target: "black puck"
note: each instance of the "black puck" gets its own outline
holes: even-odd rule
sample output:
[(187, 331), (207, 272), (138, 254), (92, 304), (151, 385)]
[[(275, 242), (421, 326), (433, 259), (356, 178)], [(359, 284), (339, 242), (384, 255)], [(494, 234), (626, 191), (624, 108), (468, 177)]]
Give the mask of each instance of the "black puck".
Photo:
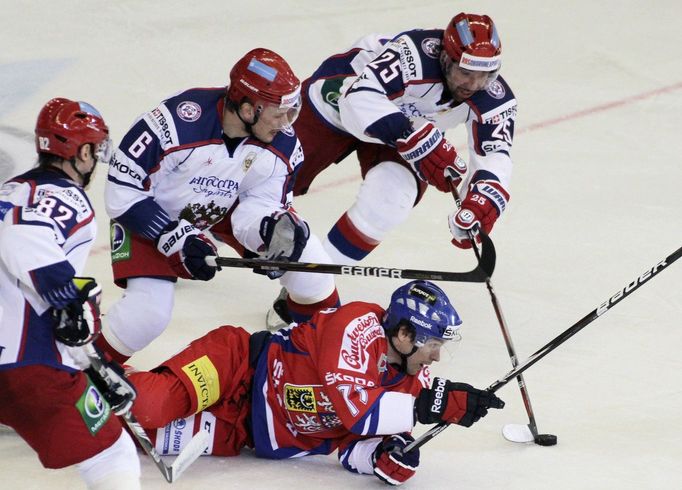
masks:
[(553, 446), (557, 444), (557, 436), (550, 434), (540, 434), (535, 438), (534, 442), (539, 445), (544, 446)]

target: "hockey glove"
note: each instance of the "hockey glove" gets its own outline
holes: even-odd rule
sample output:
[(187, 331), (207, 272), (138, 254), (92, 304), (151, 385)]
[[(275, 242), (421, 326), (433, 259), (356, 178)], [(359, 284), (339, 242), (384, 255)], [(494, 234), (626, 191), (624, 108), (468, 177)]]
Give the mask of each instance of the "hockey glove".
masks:
[(199, 230), (186, 220), (182, 219), (170, 223), (161, 233), (157, 241), (157, 249), (166, 256), (169, 264), (173, 270), (180, 278), (207, 281), (214, 277), (217, 269), (207, 264), (205, 260), (207, 256), (217, 256), (217, 250), (214, 244)]
[(84, 277), (74, 277), (68, 289), (75, 289), (77, 297), (61, 309), (53, 309), (53, 315), (55, 322), (54, 333), (57, 340), (69, 346), (80, 346), (90, 342), (98, 335), (101, 329), (101, 323), (99, 306), (102, 290), (100, 286), (96, 283), (94, 278)]
[[(310, 236), (309, 225), (292, 210), (274, 212), (272, 216), (265, 216), (261, 221), (259, 233), (264, 245), (262, 250), (259, 250), (259, 255), (266, 260), (279, 260), (295, 262), (299, 260)], [(286, 271), (268, 271), (264, 273), (270, 278), (275, 279), (281, 277)]]
[[(445, 169), (450, 167), (461, 177), (467, 172), (467, 166), (464, 160), (458, 156), (454, 146), (447, 141), (439, 129), (435, 127), (432, 123), (428, 122), (404, 138), (400, 138), (396, 142), (397, 149), (402, 158), (409, 163), (420, 179), (436, 187), (443, 192), (449, 192), (452, 187), (445, 175)], [(454, 185), (458, 185), (462, 178), (453, 182)]]
[(99, 370), (92, 366), (89, 367), (84, 371), (101, 394), (108, 403), (114, 413), (118, 416), (124, 415), (131, 409), (137, 394), (134, 386), (126, 377), (123, 369), (119, 364), (114, 361), (107, 361), (104, 356), (97, 349), (97, 352), (102, 361), (102, 365)]
[(417, 448), (404, 454), (403, 449), (415, 440), (409, 433), (402, 433), (402, 434), (387, 436), (379, 443), (373, 455), (372, 459), (374, 470), (374, 474), (381, 480), (390, 485), (400, 485), (413, 476), (419, 464), (419, 449)]
[(469, 427), (487, 414), (489, 408), (502, 409), (505, 403), (491, 392), (474, 388), (470, 385), (462, 383), (455, 383), (443, 378), (435, 377), (431, 389), (422, 389), (415, 401), (415, 412), (417, 421), (423, 424), (431, 424), (443, 422)]
[(469, 238), (469, 232), (480, 242), (477, 236), (480, 227), (486, 234), (490, 233), (497, 219), (505, 209), (510, 196), (497, 181), (477, 181), (471, 186), (470, 190), (462, 204), (460, 209), (450, 215), (448, 221), (450, 230), (453, 236), (452, 244), (459, 248), (466, 249), (471, 248), (472, 244)]

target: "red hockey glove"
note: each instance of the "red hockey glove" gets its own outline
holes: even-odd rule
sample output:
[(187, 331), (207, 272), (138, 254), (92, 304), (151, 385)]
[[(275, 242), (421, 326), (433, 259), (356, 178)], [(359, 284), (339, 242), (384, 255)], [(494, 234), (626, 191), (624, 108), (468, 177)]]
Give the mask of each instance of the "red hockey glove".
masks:
[(390, 485), (400, 485), (414, 475), (419, 463), (419, 450), (418, 448), (406, 453), (402, 452), (404, 448), (415, 440), (410, 434), (406, 433), (401, 433), (403, 434), (387, 436), (379, 443), (374, 453), (372, 458), (374, 469), (374, 474), (381, 480)]
[(101, 297), (102, 289), (96, 282), (94, 278), (82, 277), (74, 277), (72, 282), (77, 292), (78, 297), (63, 308), (53, 310), (53, 316), (55, 320), (54, 334), (56, 339), (69, 346), (80, 346), (90, 342), (98, 335), (101, 329), (101, 322), (99, 305)]
[(435, 377), (431, 389), (422, 389), (415, 401), (415, 412), (417, 420), (423, 424), (431, 424), (443, 422), (457, 424), (462, 426), (469, 427), (487, 414), (489, 408), (500, 409), (504, 407), (504, 402), (492, 393), (484, 390), (479, 390), (467, 384), (451, 382), (443, 378)]
[(477, 238), (479, 226), (488, 235), (491, 231), (495, 222), (504, 210), (509, 199), (509, 195), (497, 181), (484, 180), (473, 183), (459, 210), (451, 214), (448, 220), (450, 230), (453, 236), (452, 242), (457, 248), (468, 249), (472, 246), (468, 236), (469, 231)]
[(157, 240), (157, 249), (166, 256), (169, 264), (175, 273), (181, 278), (208, 281), (214, 277), (217, 269), (205, 263), (206, 256), (217, 256), (217, 250), (214, 244), (199, 230), (186, 220), (182, 219), (178, 222), (172, 222), (166, 227)]
[[(450, 192), (451, 186), (445, 175), (445, 168), (452, 167), (459, 176), (463, 176), (467, 170), (467, 164), (458, 156), (454, 147), (444, 137), (440, 130), (428, 122), (404, 138), (400, 138), (396, 142), (397, 150), (403, 159), (409, 163), (420, 179), (436, 187), (443, 192)], [(455, 185), (459, 185), (459, 181), (454, 181)]]

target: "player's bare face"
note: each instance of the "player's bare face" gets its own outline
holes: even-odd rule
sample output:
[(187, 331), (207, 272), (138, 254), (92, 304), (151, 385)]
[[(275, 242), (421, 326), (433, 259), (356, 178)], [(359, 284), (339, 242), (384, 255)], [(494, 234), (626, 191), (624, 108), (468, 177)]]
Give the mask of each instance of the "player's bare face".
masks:
[(415, 375), (422, 367), (431, 365), (433, 362), (437, 362), (440, 360), (441, 348), (444, 343), (442, 340), (433, 338), (426, 341), (423, 346), (419, 347), (415, 353), (408, 357), (407, 364), (407, 373), (410, 375)]
[(448, 57), (445, 57), (443, 64), (445, 76), (448, 88), (453, 97), (457, 102), (461, 102), (469, 98), (476, 92), (485, 89), (488, 84), (494, 76), (491, 72), (474, 71), (463, 68), (459, 66)]
[(258, 120), (251, 128), (254, 136), (264, 143), (270, 143), (280, 131), (290, 126), (288, 117), (286, 112), (282, 112), (275, 105), (266, 104), (263, 108), (259, 115)]
[(257, 123), (251, 127), (254, 136), (264, 143), (270, 143), (279, 132), (290, 128), (297, 117), (299, 109), (298, 107), (290, 108), (282, 108), (272, 104), (264, 104), (260, 112)]

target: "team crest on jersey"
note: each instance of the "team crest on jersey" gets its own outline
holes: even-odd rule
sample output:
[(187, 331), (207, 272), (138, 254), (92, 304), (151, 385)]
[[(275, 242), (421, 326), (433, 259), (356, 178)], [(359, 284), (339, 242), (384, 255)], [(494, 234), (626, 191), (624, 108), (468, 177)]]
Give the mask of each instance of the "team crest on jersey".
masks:
[(189, 122), (193, 122), (199, 119), (202, 113), (200, 105), (194, 102), (190, 101), (184, 101), (179, 104), (176, 110), (178, 116), (184, 121)]
[(290, 137), (294, 136), (295, 134), (293, 127), (289, 125), (283, 127), (280, 131)]
[(338, 368), (362, 373), (366, 373), (368, 367), (369, 355), (367, 349), (376, 339), (385, 337), (383, 328), (374, 313), (368, 313), (351, 321), (345, 329), (338, 361)]
[(435, 59), (439, 56), (441, 49), (441, 43), (439, 39), (435, 38), (426, 38), (421, 42), (421, 47), (424, 53), (428, 56)]
[(316, 413), (316, 401), (313, 387), (309, 386), (299, 386), (286, 383), (284, 387), (285, 403), (286, 409), (299, 412), (307, 412)]
[(247, 156), (245, 158), (242, 163), (242, 168), (245, 174), (247, 172), (255, 160), (257, 156), (255, 152), (249, 152)]
[(486, 92), (491, 96), (496, 99), (503, 99), (506, 93), (504, 86), (497, 80), (493, 80), (486, 89)]
[(208, 204), (194, 203), (189, 203), (183, 208), (179, 214), (179, 217), (186, 220), (191, 223), (200, 230), (206, 229), (218, 222), (227, 214), (228, 208), (217, 204), (212, 199)]

